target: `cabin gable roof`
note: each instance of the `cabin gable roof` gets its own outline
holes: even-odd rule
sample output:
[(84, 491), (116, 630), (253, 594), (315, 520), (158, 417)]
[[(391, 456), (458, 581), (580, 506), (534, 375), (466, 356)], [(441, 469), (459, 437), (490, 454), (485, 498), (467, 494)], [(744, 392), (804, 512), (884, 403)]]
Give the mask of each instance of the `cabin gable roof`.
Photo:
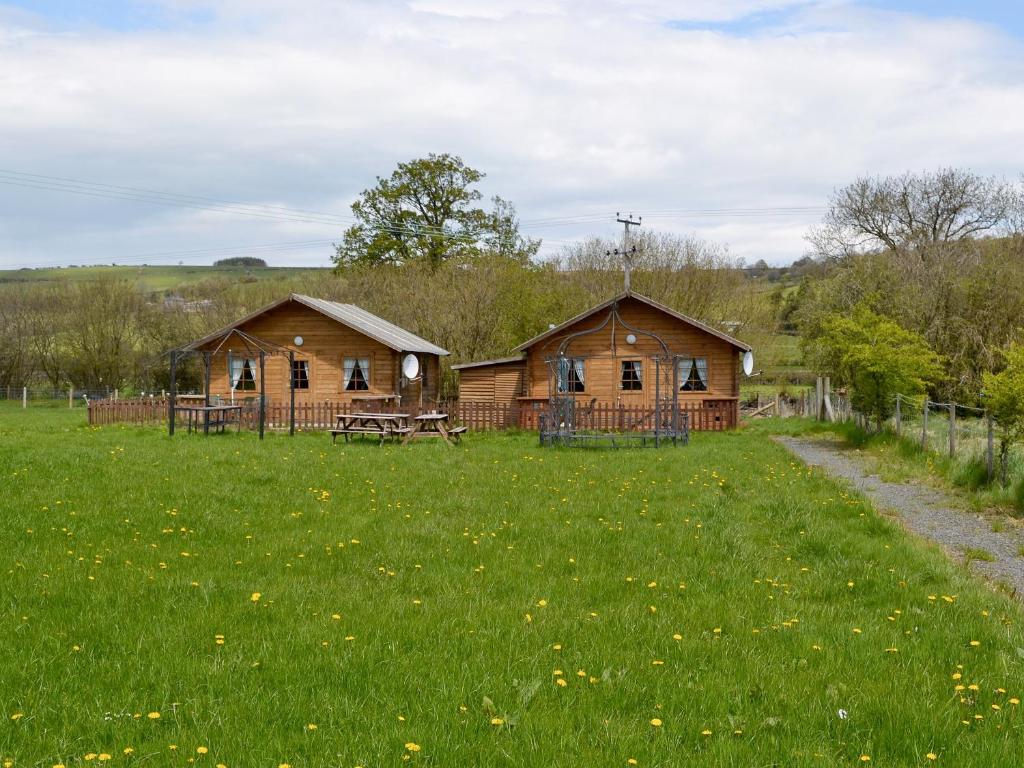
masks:
[(583, 312), (534, 337), (515, 348), (515, 352), (525, 352), (537, 344), (559, 333), (569, 327), (601, 311), (609, 308), (614, 304), (629, 298), (636, 300), (670, 316), (722, 340), (739, 350), (746, 352), (752, 350), (749, 345), (702, 322), (678, 312), (649, 298), (631, 291), (624, 291), (614, 297)]
[(426, 340), (355, 305), (329, 301), (295, 293), (261, 308), (237, 321), (188, 345), (183, 349), (192, 350), (201, 347), (260, 316), (285, 304), (293, 301), (309, 308), (378, 342), (398, 352), (408, 352), (446, 356), (448, 351)]

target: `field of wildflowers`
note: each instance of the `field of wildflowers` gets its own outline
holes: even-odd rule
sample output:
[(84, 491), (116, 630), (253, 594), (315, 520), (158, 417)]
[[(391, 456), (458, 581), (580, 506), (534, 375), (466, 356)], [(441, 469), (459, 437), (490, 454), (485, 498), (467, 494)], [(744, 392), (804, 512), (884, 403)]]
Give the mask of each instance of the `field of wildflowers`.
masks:
[(268, 766), (645, 766), (1016, 765), (1024, 751), (1024, 633), (1020, 605), (992, 591), (819, 474), (797, 463), (762, 432), (696, 433), (689, 447), (621, 451), (540, 449), (533, 435), (470, 435), (461, 447), (336, 445), (322, 435), (270, 436), (262, 445), (251, 434), (168, 437), (155, 429), (84, 426), (82, 412), (0, 408), (0, 518), (4, 534), (0, 557), (0, 766)]

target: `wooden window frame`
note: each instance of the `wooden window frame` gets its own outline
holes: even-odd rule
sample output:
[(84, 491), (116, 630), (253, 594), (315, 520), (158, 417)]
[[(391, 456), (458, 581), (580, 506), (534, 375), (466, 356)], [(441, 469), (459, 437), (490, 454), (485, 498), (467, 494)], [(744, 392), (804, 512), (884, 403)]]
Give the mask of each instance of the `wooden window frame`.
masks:
[[(368, 392), (372, 390), (372, 368), (373, 364), (371, 354), (365, 357), (353, 356), (342, 356), (342, 392)], [(344, 378), (345, 365), (347, 361), (354, 361), (353, 373), (347, 385)], [(360, 387), (350, 385), (355, 382), (355, 374), (357, 370), (361, 374), (364, 386)], [(360, 360), (366, 360), (366, 367), (365, 372), (360, 364)]]
[[(587, 391), (586, 386), (588, 378), (587, 369), (586, 358), (578, 357), (564, 358), (569, 361), (569, 370), (565, 390), (560, 389), (560, 381), (556, 381), (556, 387), (558, 394), (585, 394)], [(580, 361), (583, 367), (583, 377), (581, 381), (576, 374), (576, 360)], [(573, 387), (574, 382), (578, 382), (580, 386), (577, 388)]]
[[(247, 358), (243, 358), (243, 363), (242, 368), (238, 383), (233, 389), (237, 392), (254, 392), (258, 390), (258, 360)], [(249, 369), (251, 381), (246, 381), (245, 376), (245, 371)], [(230, 382), (232, 375), (229, 365), (228, 376)]]
[[(679, 380), (679, 392), (684, 393), (705, 393), (710, 392), (710, 369), (707, 357), (693, 357), (688, 359), (691, 363), (691, 367), (689, 377), (686, 381)], [(699, 377), (697, 363), (698, 360), (703, 360), (708, 379), (706, 383), (701, 381)], [(688, 383), (695, 381), (700, 386), (687, 388)]]
[[(620, 365), (618, 387), (620, 392), (644, 392), (644, 384), (643, 360), (638, 358), (620, 359)], [(626, 363), (636, 363), (639, 367), (639, 372), (637, 376), (637, 387), (625, 387), (625, 381)]]
[[(312, 390), (311, 383), (311, 364), (309, 359), (305, 358), (296, 358), (291, 362), (290, 369), (290, 383), (295, 392)], [(305, 378), (305, 382), (304, 386), (300, 385), (299, 381), (296, 377), (297, 366), (301, 366), (304, 370)]]

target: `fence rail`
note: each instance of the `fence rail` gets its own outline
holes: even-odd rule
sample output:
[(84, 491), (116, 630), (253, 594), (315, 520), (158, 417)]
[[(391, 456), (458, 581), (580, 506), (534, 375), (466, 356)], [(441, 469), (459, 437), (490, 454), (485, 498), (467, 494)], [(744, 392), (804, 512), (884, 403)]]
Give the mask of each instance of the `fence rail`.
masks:
[[(526, 405), (468, 401), (441, 402), (424, 405), (368, 405), (345, 402), (321, 401), (295, 404), (295, 427), (307, 430), (324, 430), (334, 427), (337, 414), (368, 411), (408, 413), (413, 416), (432, 411), (447, 412), (459, 423), (473, 430), (538, 429), (541, 411)], [(167, 399), (150, 397), (118, 400), (90, 400), (88, 404), (88, 424), (95, 425), (123, 423), (138, 425), (167, 423), (169, 403)], [(599, 403), (586, 410), (585, 422), (588, 429), (603, 430), (633, 431), (651, 428), (656, 414), (653, 407), (630, 407), (607, 403)], [(719, 431), (735, 427), (735, 404), (730, 401), (703, 405), (696, 403), (680, 404), (680, 410), (689, 415), (690, 430)], [(266, 426), (270, 429), (288, 429), (290, 422), (290, 407), (288, 403), (270, 402), (265, 407)], [(258, 428), (258, 408), (255, 401), (249, 401), (239, 415), (241, 429), (254, 429)]]

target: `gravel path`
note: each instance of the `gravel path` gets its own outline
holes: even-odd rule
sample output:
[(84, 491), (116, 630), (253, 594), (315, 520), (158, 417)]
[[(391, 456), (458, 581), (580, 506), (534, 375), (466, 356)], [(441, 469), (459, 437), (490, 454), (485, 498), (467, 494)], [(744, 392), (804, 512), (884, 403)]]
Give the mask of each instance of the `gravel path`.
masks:
[(895, 513), (909, 530), (942, 546), (954, 559), (963, 560), (968, 549), (985, 550), (995, 559), (991, 562), (973, 559), (969, 563), (972, 571), (1012, 588), (1018, 598), (1024, 598), (1024, 560), (1021, 556), (1024, 534), (1018, 525), (999, 532), (992, 531), (992, 521), (967, 509), (952, 496), (934, 488), (915, 484), (886, 482), (876, 475), (868, 474), (863, 462), (854, 454), (831, 441), (778, 437), (778, 441), (809, 465), (819, 466), (834, 476), (842, 478), (867, 496), (878, 508)]

